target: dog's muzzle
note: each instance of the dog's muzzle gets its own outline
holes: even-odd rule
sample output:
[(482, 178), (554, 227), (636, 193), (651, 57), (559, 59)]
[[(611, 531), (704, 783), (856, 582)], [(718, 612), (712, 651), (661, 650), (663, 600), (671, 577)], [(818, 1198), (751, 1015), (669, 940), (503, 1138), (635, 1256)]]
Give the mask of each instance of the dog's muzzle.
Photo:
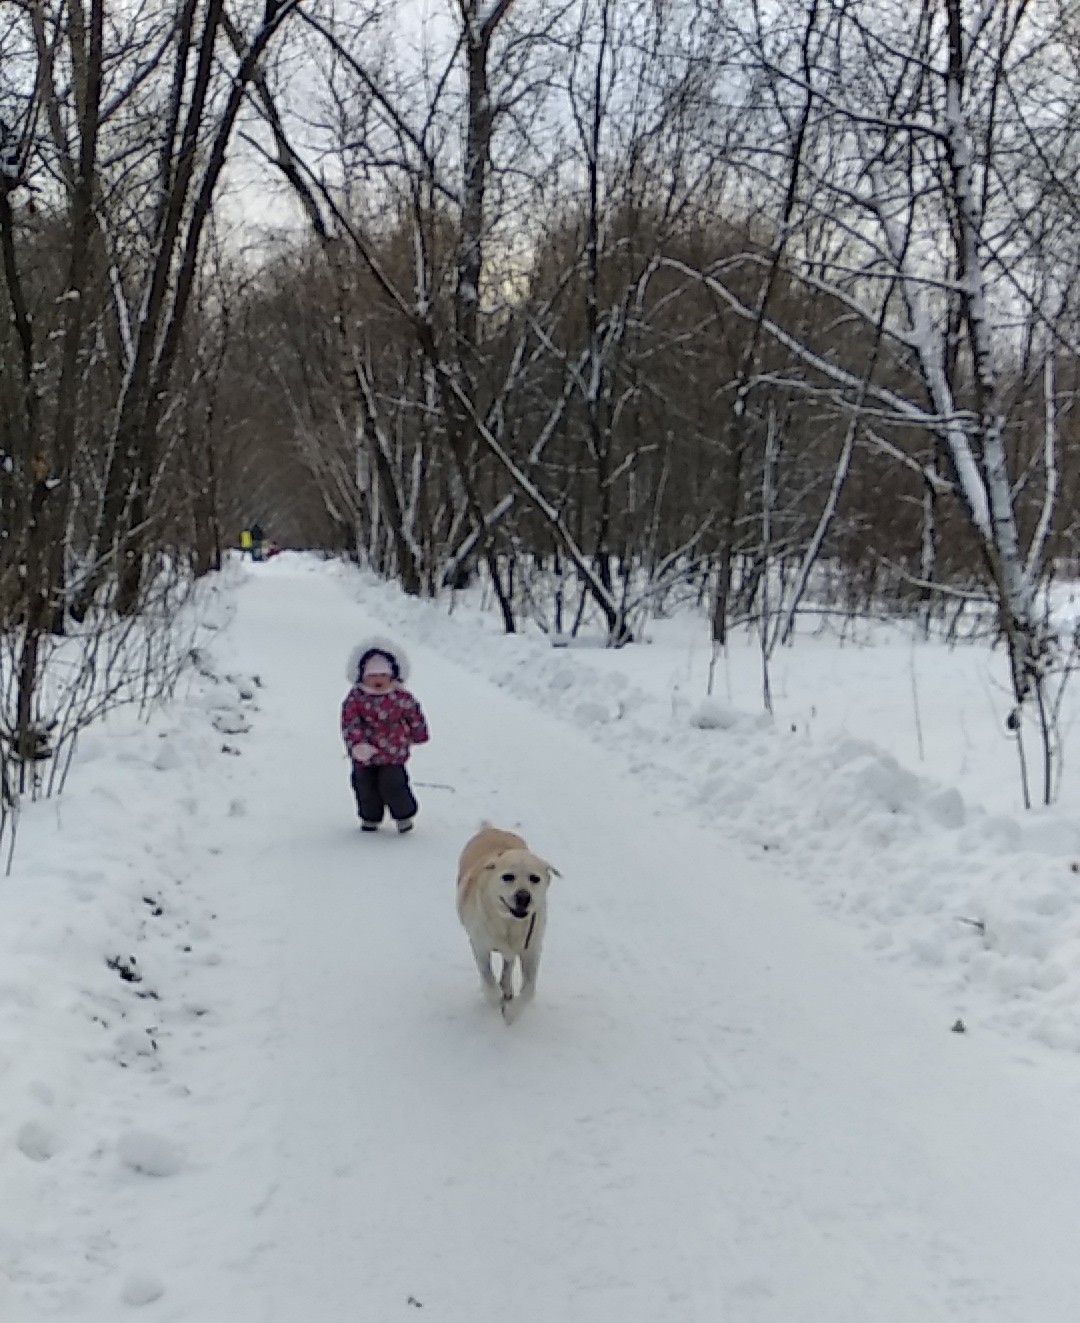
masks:
[(504, 905), (513, 917), (520, 919), (528, 917), (532, 896), (528, 891), (518, 890), (512, 897), (513, 905), (503, 898)]

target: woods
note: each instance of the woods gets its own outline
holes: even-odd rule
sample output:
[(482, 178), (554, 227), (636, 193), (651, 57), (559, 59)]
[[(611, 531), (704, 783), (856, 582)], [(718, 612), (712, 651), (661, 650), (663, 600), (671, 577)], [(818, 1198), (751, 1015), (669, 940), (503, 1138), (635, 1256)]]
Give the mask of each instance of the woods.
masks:
[(99, 0), (7, 0), (0, 8), (0, 579), (3, 796), (11, 807), (100, 703), (166, 689), (183, 655), (172, 612), (253, 518), (280, 542), (351, 556), (415, 594), (441, 594), (480, 580), (509, 631), (535, 625), (555, 636), (597, 627), (617, 646), (634, 640), (653, 612), (697, 602), (719, 649), (733, 627), (753, 623), (767, 659), (826, 611), (905, 615), (927, 632), (993, 631), (1006, 651), (1027, 799), (1050, 800), (1060, 764), (1059, 699), (1077, 649), (1047, 615), (1047, 584), (1075, 571), (1078, 96), (1080, 32), (1070, 6), (1014, 0), (719, 5), (715, 0), (453, 0), (438, 6), (206, 0), (111, 6)]

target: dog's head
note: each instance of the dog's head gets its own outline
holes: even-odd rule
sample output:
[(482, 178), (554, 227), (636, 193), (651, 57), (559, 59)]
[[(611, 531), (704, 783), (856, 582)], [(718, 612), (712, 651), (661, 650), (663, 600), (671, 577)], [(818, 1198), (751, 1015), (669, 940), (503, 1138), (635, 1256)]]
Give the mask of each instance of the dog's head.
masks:
[(485, 890), (498, 908), (519, 919), (526, 919), (544, 905), (551, 878), (558, 873), (551, 865), (528, 849), (516, 848), (505, 851), (485, 864), (482, 871), (485, 881)]

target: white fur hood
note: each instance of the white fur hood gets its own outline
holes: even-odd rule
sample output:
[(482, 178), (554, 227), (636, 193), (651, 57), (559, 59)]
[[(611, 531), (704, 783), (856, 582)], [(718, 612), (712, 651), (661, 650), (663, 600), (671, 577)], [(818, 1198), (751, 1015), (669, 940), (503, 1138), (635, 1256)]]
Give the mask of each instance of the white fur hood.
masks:
[(408, 680), (410, 669), (408, 656), (399, 644), (385, 637), (373, 636), (362, 641), (349, 651), (346, 667), (346, 679), (350, 685), (357, 682), (360, 661), (364, 654), (372, 650), (376, 650), (392, 656), (398, 667), (400, 680), (403, 684)]

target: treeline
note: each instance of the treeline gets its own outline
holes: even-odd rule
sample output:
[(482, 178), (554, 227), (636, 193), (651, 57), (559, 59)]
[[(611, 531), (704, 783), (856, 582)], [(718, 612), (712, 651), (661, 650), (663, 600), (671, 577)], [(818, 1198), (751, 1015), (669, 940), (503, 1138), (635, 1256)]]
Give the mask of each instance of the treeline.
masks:
[(277, 541), (349, 553), (421, 594), (484, 577), (510, 630), (527, 616), (554, 630), (594, 620), (619, 644), (664, 597), (685, 587), (707, 603), (717, 644), (733, 620), (756, 619), (767, 650), (792, 635), (801, 605), (825, 591), (847, 609), (918, 611), (925, 624), (975, 598), (989, 603), (1009, 654), (1018, 730), (1031, 710), (1050, 749), (1051, 679), (1065, 648), (1042, 608), (1051, 569), (1077, 561), (1075, 412), (1080, 41), (1071, 5), (947, 0), (773, 7), (704, 0), (457, 0), (419, 26), (409, 6), (207, 0), (119, 8), (94, 0), (6, 6), (0, 33), (0, 603), (5, 642), (1, 730), (10, 800), (51, 719), (44, 680), (55, 647), (131, 619), (160, 619), (252, 519)]

